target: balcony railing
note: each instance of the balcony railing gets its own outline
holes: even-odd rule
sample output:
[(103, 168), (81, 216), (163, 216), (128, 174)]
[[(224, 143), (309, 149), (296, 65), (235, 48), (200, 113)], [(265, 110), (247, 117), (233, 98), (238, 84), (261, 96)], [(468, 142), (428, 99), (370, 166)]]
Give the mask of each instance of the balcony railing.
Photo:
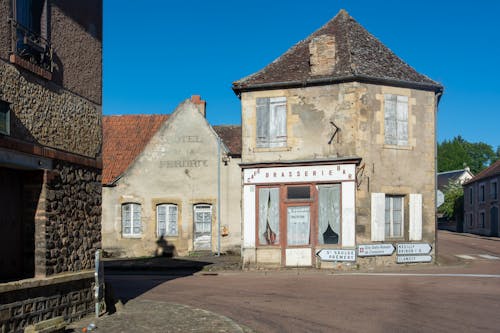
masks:
[(50, 73), (53, 73), (53, 50), (49, 41), (40, 35), (29, 30), (14, 19), (10, 19), (12, 35), (12, 41), (11, 46), (13, 54), (36, 66), (37, 66)]

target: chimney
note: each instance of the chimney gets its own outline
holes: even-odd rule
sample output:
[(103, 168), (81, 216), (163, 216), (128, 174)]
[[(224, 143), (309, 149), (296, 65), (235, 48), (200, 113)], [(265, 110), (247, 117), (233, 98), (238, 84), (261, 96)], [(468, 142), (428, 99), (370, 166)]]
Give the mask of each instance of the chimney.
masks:
[(311, 75), (327, 75), (332, 74), (336, 63), (336, 46), (335, 37), (330, 35), (321, 35), (312, 39), (309, 44), (310, 62), (310, 69)]
[(191, 97), (191, 101), (198, 109), (203, 116), (204, 117), (206, 117), (206, 101), (202, 100), (200, 96), (201, 95), (192, 95)]

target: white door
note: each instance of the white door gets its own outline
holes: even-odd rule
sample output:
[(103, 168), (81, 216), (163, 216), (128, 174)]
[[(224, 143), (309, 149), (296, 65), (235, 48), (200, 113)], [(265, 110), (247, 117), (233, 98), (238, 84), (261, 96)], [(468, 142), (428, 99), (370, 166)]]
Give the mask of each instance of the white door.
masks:
[(200, 204), (194, 206), (194, 251), (207, 250), (212, 250), (211, 240), (212, 236), (211, 234), (212, 220), (212, 206), (207, 204)]

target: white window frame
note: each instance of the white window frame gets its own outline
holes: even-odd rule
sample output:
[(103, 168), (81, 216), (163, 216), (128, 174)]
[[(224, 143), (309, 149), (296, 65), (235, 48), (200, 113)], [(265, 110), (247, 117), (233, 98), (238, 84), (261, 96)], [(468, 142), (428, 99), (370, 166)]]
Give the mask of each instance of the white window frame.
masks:
[[(128, 203), (123, 203), (121, 206), (121, 215), (122, 229), (122, 233), (123, 237), (136, 238), (141, 237), (142, 233), (142, 223), (141, 218), (142, 220), (141, 203), (130, 202)], [(124, 208), (128, 206), (130, 207), (129, 213), (130, 223), (130, 232), (128, 233), (125, 232), (124, 219)], [(139, 209), (139, 218), (134, 220), (134, 215)], [(140, 232), (134, 232), (134, 228), (138, 227)]]
[[(178, 237), (178, 206), (175, 204), (158, 204), (156, 207), (157, 234), (158, 237), (164, 236), (165, 237)], [(164, 221), (165, 227), (165, 231), (163, 234), (160, 228), (161, 221), (160, 220), (160, 208), (165, 208), (165, 216), (166, 220)], [(170, 209), (175, 207), (175, 219), (170, 219)], [(171, 224), (175, 225), (175, 233), (169, 233)]]
[(498, 198), (498, 184), (497, 180), (492, 180), (490, 183), (490, 199), (493, 200), (497, 200)]
[(409, 100), (408, 96), (389, 94), (384, 94), (384, 141), (386, 145), (403, 146), (409, 146)]
[[(404, 238), (404, 225), (405, 217), (404, 213), (405, 209), (405, 196), (403, 195), (392, 195), (390, 194), (385, 196), (385, 200), (389, 199), (390, 201), (390, 208), (389, 210), (390, 214), (389, 221), (390, 219), (390, 224), (389, 235), (387, 235), (385, 229), (385, 224), (384, 227), (384, 234), (385, 238), (389, 238), (394, 239)], [(399, 235), (395, 235), (394, 232), (394, 198), (401, 198), (401, 234)]]
[[(209, 212), (211, 217), (210, 224), (210, 230), (208, 231), (203, 231), (203, 233), (212, 233), (212, 223), (213, 217), (212, 206), (213, 205), (209, 204), (199, 203), (201, 204), (195, 204), (193, 207), (194, 219), (193, 219), (195, 224), (197, 223), (196, 214), (197, 213), (202, 213)], [(194, 232), (198, 231), (200, 234), (200, 231), (196, 229), (196, 226), (194, 226)]]
[(286, 147), (287, 143), (287, 108), (286, 97), (269, 97), (265, 98), (256, 98), (256, 144), (257, 148), (263, 148)]

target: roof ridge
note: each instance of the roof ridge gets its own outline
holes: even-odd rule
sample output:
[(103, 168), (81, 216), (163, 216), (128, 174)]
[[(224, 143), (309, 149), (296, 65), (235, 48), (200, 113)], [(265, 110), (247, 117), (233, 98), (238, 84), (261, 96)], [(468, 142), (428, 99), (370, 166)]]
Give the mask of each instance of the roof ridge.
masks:
[[(474, 182), (481, 179), (496, 175), (496, 174), (500, 174), (500, 159), (499, 159), (486, 168), (480, 172), (475, 176), (468, 181), (467, 180), (466, 184)], [(493, 172), (494, 173), (490, 174), (489, 174), (492, 170)], [(498, 168), (498, 170), (494, 169)]]

